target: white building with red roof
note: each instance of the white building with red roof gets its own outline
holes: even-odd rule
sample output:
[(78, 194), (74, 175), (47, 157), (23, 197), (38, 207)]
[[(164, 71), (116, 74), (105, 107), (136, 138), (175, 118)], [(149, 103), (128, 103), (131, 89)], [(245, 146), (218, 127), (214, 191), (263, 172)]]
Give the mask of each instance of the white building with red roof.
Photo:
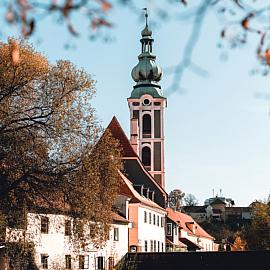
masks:
[(174, 251), (178, 248), (186, 246), (187, 251), (214, 251), (214, 238), (209, 234), (195, 221), (194, 221), (192, 217), (188, 215), (174, 210), (170, 208), (167, 208), (167, 223), (166, 228), (167, 246), (169, 250)]

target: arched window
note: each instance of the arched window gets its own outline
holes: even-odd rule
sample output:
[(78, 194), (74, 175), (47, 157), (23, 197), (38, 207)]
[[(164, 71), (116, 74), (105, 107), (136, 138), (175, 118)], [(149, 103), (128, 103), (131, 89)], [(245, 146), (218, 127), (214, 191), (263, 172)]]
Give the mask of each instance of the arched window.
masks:
[(151, 166), (151, 149), (149, 147), (145, 146), (144, 148), (143, 146), (142, 153), (142, 162), (144, 165), (144, 166), (148, 167), (146, 166)]
[(145, 114), (143, 117), (143, 137), (146, 138), (150, 138), (151, 136), (151, 116), (149, 114)]

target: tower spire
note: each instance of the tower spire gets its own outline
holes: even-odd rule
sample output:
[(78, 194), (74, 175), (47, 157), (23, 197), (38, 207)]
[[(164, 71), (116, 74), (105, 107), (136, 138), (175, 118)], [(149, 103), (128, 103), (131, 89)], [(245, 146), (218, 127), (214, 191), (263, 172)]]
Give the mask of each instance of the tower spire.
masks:
[(154, 40), (152, 36), (152, 32), (148, 24), (148, 10), (143, 7), (145, 19), (144, 29), (141, 32), (141, 52), (138, 57), (138, 63), (133, 69), (131, 75), (136, 84), (134, 86), (128, 101), (130, 112), (130, 126), (131, 136), (130, 140), (133, 148), (140, 158), (145, 168), (152, 175), (154, 179), (161, 187), (165, 187), (164, 149), (164, 112), (166, 105), (166, 99), (164, 96), (159, 82), (162, 76), (162, 69), (156, 62), (156, 57), (153, 53), (152, 49)]
[(143, 8), (143, 9), (145, 13), (145, 17), (146, 27), (148, 27), (148, 9), (147, 8)]

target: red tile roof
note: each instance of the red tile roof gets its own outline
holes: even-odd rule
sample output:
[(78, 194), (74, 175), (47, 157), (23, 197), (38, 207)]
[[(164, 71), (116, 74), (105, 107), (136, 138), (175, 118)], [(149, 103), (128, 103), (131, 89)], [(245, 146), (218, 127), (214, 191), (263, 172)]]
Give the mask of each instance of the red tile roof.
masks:
[(114, 212), (113, 211), (112, 216), (113, 221), (122, 223), (127, 224), (129, 223), (129, 221), (123, 217), (118, 214)]
[(153, 177), (145, 168), (140, 159), (132, 147), (128, 138), (127, 137), (120, 124), (116, 117), (114, 116), (109, 124), (107, 128), (111, 133), (114, 138), (118, 140), (123, 150), (123, 159), (128, 158), (134, 158), (135, 161), (136, 159), (139, 165), (140, 165), (142, 169), (149, 178), (157, 187), (157, 188), (161, 190), (161, 192), (167, 196), (166, 191), (155, 181)]
[(110, 130), (110, 131), (112, 135), (115, 139), (119, 140), (121, 147), (122, 145), (123, 151), (123, 157), (137, 157), (137, 155), (131, 145), (130, 142), (127, 137), (120, 124), (115, 116), (114, 116), (108, 126), (107, 129)]
[[(203, 237), (212, 239), (215, 237), (213, 237), (209, 234), (198, 224), (194, 221), (192, 217), (188, 215), (174, 210), (170, 208), (166, 208), (167, 212), (169, 218), (178, 224), (179, 224), (182, 229), (188, 232), (188, 234), (193, 235), (199, 237)], [(196, 230), (193, 232), (189, 229), (187, 225), (189, 223), (194, 223), (195, 227), (196, 225)]]

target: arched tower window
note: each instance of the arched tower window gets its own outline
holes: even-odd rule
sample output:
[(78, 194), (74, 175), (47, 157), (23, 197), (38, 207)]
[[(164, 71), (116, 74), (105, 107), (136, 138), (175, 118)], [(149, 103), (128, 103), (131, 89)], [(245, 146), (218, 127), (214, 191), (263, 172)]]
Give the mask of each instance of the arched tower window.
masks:
[(150, 138), (151, 136), (151, 116), (149, 114), (145, 114), (143, 117), (143, 131), (142, 131), (144, 139), (145, 138)]
[(143, 166), (150, 167), (151, 165), (151, 151), (150, 147), (146, 146), (142, 148), (142, 163), (145, 165)]

